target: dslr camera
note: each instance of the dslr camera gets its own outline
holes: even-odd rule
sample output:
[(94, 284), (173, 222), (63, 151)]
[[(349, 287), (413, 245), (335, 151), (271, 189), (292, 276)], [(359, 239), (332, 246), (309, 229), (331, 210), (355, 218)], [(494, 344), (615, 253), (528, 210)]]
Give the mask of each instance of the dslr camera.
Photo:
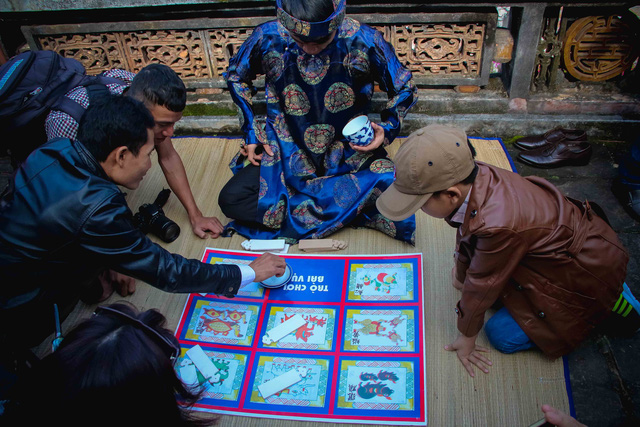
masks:
[(134, 225), (144, 233), (152, 233), (167, 243), (173, 242), (180, 235), (180, 228), (175, 222), (166, 217), (162, 208), (168, 200), (171, 190), (167, 189), (163, 189), (158, 195), (154, 202), (150, 204), (143, 204), (134, 216), (133, 221)]

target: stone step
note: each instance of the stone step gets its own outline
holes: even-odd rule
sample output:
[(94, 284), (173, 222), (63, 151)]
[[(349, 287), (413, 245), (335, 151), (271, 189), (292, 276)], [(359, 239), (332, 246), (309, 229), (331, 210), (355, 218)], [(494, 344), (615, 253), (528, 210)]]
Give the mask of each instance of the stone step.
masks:
[[(412, 107), (403, 124), (402, 134), (406, 134), (431, 123), (438, 123), (461, 126), (470, 134), (478, 136), (499, 136), (508, 141), (515, 136), (538, 134), (557, 126), (585, 129), (592, 138), (607, 140), (633, 140), (640, 132), (640, 94), (624, 93), (612, 85), (588, 86), (577, 85), (562, 89), (552, 94), (543, 92), (533, 94), (529, 99), (510, 99), (497, 80), (492, 80), (490, 85), (475, 93), (460, 93), (452, 89), (423, 88), (419, 90), (417, 103)], [(177, 131), (184, 134), (212, 134), (239, 135), (240, 131), (236, 108), (226, 88), (199, 89), (190, 93), (184, 119), (177, 125)], [(258, 84), (258, 93), (254, 96), (253, 108), (257, 115), (264, 115), (266, 110), (263, 92)], [(375, 92), (372, 101), (372, 111), (380, 111), (385, 108), (388, 98), (384, 92)], [(379, 114), (370, 114), (372, 120), (379, 121)]]
[[(518, 136), (541, 134), (557, 126), (574, 129), (585, 129), (590, 140), (608, 141), (633, 141), (640, 133), (640, 117), (631, 118), (620, 115), (562, 115), (509, 113), (505, 114), (452, 114), (436, 116), (425, 114), (412, 113), (407, 115), (403, 124), (402, 135), (406, 135), (419, 128), (435, 123), (461, 127), (470, 135), (482, 137), (499, 137), (508, 142)], [(185, 116), (176, 126), (176, 135), (241, 135), (239, 121), (236, 116)], [(379, 115), (373, 114), (369, 116), (374, 122), (379, 122)]]

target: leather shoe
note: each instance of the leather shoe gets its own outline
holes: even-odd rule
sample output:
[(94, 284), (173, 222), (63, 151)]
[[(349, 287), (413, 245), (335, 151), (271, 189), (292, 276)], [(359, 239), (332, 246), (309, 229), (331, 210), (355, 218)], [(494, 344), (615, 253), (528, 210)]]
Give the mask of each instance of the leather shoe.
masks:
[(585, 141), (574, 143), (563, 140), (555, 144), (549, 144), (534, 150), (529, 150), (518, 155), (518, 159), (524, 163), (535, 167), (544, 168), (553, 168), (571, 165), (585, 165), (589, 162), (592, 152), (592, 148), (590, 144)]
[(555, 144), (561, 141), (576, 142), (586, 141), (587, 137), (585, 131), (581, 130), (564, 129), (560, 128), (555, 128), (542, 135), (530, 136), (518, 139), (514, 144), (515, 147), (524, 150), (530, 150), (539, 148), (551, 143)]
[(619, 177), (614, 180), (612, 188), (612, 192), (623, 206), (626, 212), (637, 221), (640, 221), (640, 188), (635, 189), (621, 182)]

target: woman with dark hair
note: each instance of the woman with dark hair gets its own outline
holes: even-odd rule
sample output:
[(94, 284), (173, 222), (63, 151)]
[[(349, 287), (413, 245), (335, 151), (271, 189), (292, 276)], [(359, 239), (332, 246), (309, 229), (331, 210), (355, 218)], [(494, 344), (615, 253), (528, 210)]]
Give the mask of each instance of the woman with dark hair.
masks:
[(7, 408), (7, 415), (14, 424), (29, 425), (57, 420), (66, 426), (84, 425), (135, 426), (160, 424), (174, 426), (211, 424), (213, 420), (195, 419), (188, 411), (188, 407), (198, 400), (199, 392), (187, 388), (179, 379), (174, 369), (174, 365), (181, 351), (177, 339), (164, 327), (166, 319), (160, 312), (153, 310), (139, 312), (131, 305), (120, 303), (109, 306), (98, 307), (92, 317), (82, 323), (66, 336), (57, 350), (43, 360), (21, 386), (14, 406)]

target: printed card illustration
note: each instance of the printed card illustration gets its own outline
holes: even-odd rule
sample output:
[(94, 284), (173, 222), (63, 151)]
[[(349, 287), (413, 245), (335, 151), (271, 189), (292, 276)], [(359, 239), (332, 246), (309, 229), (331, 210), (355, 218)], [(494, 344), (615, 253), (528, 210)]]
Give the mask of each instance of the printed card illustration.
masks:
[(270, 310), (266, 331), (270, 331), (278, 325), (283, 323), (297, 314), (303, 318), (305, 323), (287, 335), (277, 341), (263, 346), (268, 347), (313, 350), (332, 350), (333, 338), (335, 326), (336, 310), (332, 308), (290, 307), (272, 306)]
[[(423, 266), (422, 254), (349, 255), (329, 254), (281, 254), (292, 272), (290, 282), (278, 289), (246, 288), (234, 299), (213, 295), (189, 294), (175, 334), (184, 350), (176, 368), (183, 382), (204, 388), (204, 395), (192, 408), (197, 411), (281, 420), (303, 421), (310, 425), (349, 423), (394, 426), (427, 426), (427, 392), (424, 327)], [(201, 260), (206, 263), (248, 264), (256, 255), (252, 253), (222, 249), (207, 248)]]
[(345, 350), (359, 351), (410, 352), (415, 351), (415, 311), (411, 309), (403, 310), (371, 310), (347, 309), (345, 332), (345, 341), (344, 346)]
[[(251, 402), (256, 403), (275, 405), (290, 405), (306, 407), (324, 407), (329, 370), (329, 362), (324, 359), (305, 359), (289, 357), (271, 356), (261, 356), (258, 362), (255, 379), (251, 395)], [(288, 373), (293, 370), (305, 373), (300, 376), (300, 380), (291, 385), (284, 383), (285, 387), (264, 399), (260, 393), (258, 387)]]
[(192, 340), (215, 343), (247, 346), (251, 344), (256, 328), (259, 310), (258, 305), (246, 304), (230, 304), (215, 300), (199, 299), (194, 308), (185, 338)]
[(183, 350), (181, 359), (179, 361), (179, 367), (178, 371), (182, 381), (189, 385), (198, 385), (204, 388), (199, 404), (204, 404), (211, 403), (212, 400), (237, 401), (240, 393), (247, 361), (247, 356), (243, 354), (237, 354), (206, 350), (204, 352), (207, 357), (212, 362), (216, 372), (208, 378), (199, 370), (195, 364)]
[(349, 300), (413, 300), (413, 269), (412, 264), (406, 264), (352, 264), (350, 269), (349, 290)]
[(414, 380), (413, 363), (409, 361), (391, 361), (342, 360), (341, 372), (338, 401), (338, 407), (348, 409), (362, 409), (378, 411), (400, 410), (413, 411), (415, 403), (414, 394)]
[[(253, 282), (244, 286), (238, 291), (237, 296), (262, 297), (265, 291), (264, 288), (257, 283)], [(249, 265), (254, 259), (243, 259), (225, 258), (215, 257), (211, 256), (205, 261), (211, 264), (217, 264), (240, 265)]]

